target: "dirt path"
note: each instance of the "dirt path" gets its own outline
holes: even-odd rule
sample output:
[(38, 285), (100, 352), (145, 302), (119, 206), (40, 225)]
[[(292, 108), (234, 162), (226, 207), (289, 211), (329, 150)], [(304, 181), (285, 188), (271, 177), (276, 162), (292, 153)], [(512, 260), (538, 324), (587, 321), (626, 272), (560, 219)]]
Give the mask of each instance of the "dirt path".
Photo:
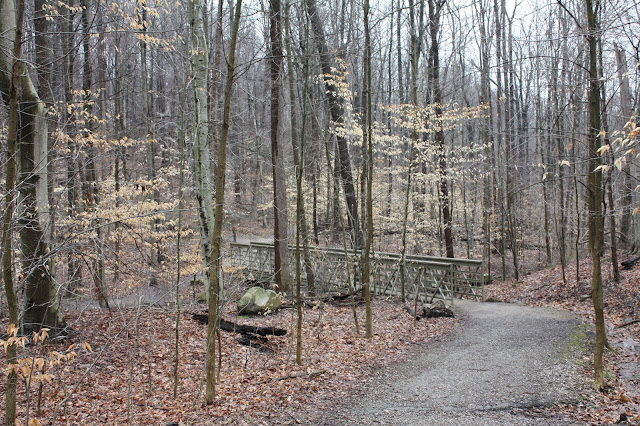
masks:
[(384, 373), (369, 386), (369, 390), (351, 406), (336, 410), (321, 421), (326, 424), (450, 425), (522, 425), (577, 424), (558, 418), (538, 418), (524, 413), (525, 409), (551, 406), (555, 403), (578, 400), (580, 390), (586, 385), (577, 364), (585, 340), (584, 327), (577, 316), (564, 311), (515, 305), (456, 301), (455, 311), (464, 321), (448, 340), (422, 346), (408, 363)]

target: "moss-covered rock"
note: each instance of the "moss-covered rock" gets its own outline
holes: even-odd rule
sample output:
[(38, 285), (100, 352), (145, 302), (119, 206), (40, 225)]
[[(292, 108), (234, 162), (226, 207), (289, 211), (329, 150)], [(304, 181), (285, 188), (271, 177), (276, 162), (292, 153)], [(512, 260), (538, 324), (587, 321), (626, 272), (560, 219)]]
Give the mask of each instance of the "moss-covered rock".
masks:
[(281, 305), (281, 296), (272, 290), (266, 290), (261, 287), (252, 287), (237, 301), (237, 310), (239, 314), (247, 315), (266, 314), (277, 311)]

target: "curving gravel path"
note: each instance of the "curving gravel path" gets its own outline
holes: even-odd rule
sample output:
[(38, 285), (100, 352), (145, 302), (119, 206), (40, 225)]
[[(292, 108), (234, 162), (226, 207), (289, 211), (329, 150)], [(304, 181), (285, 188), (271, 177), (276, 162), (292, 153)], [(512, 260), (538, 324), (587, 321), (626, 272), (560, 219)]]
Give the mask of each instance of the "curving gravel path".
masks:
[(448, 339), (421, 347), (408, 362), (383, 374), (370, 385), (366, 394), (355, 401), (354, 405), (338, 409), (320, 422), (326, 424), (440, 425), (561, 425), (578, 424), (560, 418), (536, 417), (526, 413), (525, 409), (551, 406), (555, 403), (577, 401), (580, 391), (586, 384), (577, 364), (586, 340), (585, 329), (578, 317), (568, 312), (509, 304), (456, 301), (454, 309), (458, 317), (462, 317), (461, 325)]

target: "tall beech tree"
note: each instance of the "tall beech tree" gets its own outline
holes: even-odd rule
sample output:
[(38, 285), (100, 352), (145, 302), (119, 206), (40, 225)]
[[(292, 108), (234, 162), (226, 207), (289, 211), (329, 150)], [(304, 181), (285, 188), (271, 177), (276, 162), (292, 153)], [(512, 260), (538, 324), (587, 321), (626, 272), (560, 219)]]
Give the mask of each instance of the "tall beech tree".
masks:
[(190, 57), (193, 82), (193, 150), (194, 172), (196, 205), (200, 234), (200, 251), (205, 272), (204, 276), (205, 290), (207, 295), (211, 278), (208, 273), (210, 263), (212, 234), (214, 223), (214, 198), (212, 190), (211, 161), (211, 141), (209, 135), (209, 93), (208, 89), (209, 67), (209, 53), (207, 35), (205, 28), (203, 15), (204, 4), (199, 0), (193, 0), (188, 3), (189, 8), (190, 36)]
[(17, 98), (16, 149), (18, 171), (16, 184), (19, 189), (19, 198), (18, 203), (20, 207), (19, 224), (21, 257), (25, 283), (25, 306), (22, 321), (23, 332), (27, 332), (45, 327), (60, 332), (66, 325), (61, 312), (58, 300), (58, 293), (49, 269), (50, 249), (51, 242), (49, 228), (51, 221), (48, 189), (48, 126), (46, 116), (46, 108), (37, 93), (22, 57), (21, 48), (15, 47), (14, 42), (20, 44), (24, 5), (21, 1), (19, 6), (12, 0), (1, 0), (0, 5), (0, 33), (4, 34), (0, 39), (0, 91), (6, 105), (10, 105), (10, 96), (13, 78)]
[[(3, 89), (3, 96), (7, 96), (9, 103), (7, 145), (7, 160), (5, 172), (5, 191), (6, 195), (3, 204), (2, 241), (2, 276), (8, 309), (9, 324), (17, 325), (19, 315), (18, 300), (14, 285), (13, 266), (12, 227), (17, 195), (15, 185), (16, 181), (17, 167), (16, 163), (18, 127), (18, 90), (22, 39), (24, 20), (24, 0), (19, 0), (17, 7), (17, 24), (14, 36), (12, 53), (13, 57), (10, 66), (10, 74), (7, 82), (4, 75), (0, 74), (3, 86), (8, 83), (9, 91), (6, 95)], [(16, 371), (10, 370), (7, 375), (5, 394), (5, 425), (14, 425), (16, 421), (17, 375)], [(6, 347), (7, 364), (17, 364), (17, 345), (13, 344)], [(11, 13), (0, 7), (4, 14)]]

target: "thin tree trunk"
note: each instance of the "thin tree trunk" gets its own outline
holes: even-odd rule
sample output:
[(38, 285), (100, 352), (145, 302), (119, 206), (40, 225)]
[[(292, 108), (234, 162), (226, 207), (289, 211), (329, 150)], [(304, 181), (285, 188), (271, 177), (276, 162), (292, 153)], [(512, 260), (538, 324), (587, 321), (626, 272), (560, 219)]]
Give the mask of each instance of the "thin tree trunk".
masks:
[(215, 338), (218, 321), (219, 299), (222, 286), (220, 280), (221, 262), (222, 227), (224, 207), (224, 192), (226, 169), (226, 148), (230, 122), (231, 99), (234, 79), (236, 46), (241, 13), (242, 0), (236, 0), (235, 13), (231, 34), (231, 40), (228, 54), (226, 79), (224, 89), (224, 95), (223, 118), (218, 149), (218, 166), (216, 180), (216, 198), (214, 224), (211, 243), (211, 260), (209, 274), (212, 283), (209, 288), (208, 313), (207, 355), (206, 368), (206, 386), (205, 401), (207, 405), (213, 404), (215, 397), (215, 386), (216, 378), (215, 374), (216, 344)]
[[(606, 178), (605, 183), (609, 216), (610, 234), (611, 263), (614, 282), (620, 282), (620, 276), (618, 262), (617, 237), (617, 229), (615, 215), (615, 209), (613, 191), (612, 175), (615, 161), (613, 151), (609, 148), (607, 157), (609, 160), (610, 166), (606, 173)], [(611, 148), (611, 144), (609, 138), (609, 132), (606, 103), (606, 88), (604, 84), (601, 84), (601, 117), (602, 131), (604, 134), (604, 144)], [(602, 74), (603, 72), (602, 45), (601, 40), (598, 44), (598, 54), (600, 79), (604, 81)]]
[[(123, 78), (123, 65), (120, 49), (116, 49), (114, 53), (115, 64), (114, 65), (115, 70), (114, 89), (114, 106), (115, 118), (114, 116), (116, 138), (120, 141), (125, 135), (126, 124), (124, 95), (122, 86)], [(116, 196), (116, 208), (120, 207), (121, 202), (120, 198), (121, 182), (124, 177), (123, 170), (123, 161), (125, 154), (125, 147), (118, 143), (115, 148), (114, 171), (114, 181)], [(120, 281), (120, 251), (121, 247), (120, 222), (114, 224), (115, 243), (114, 241), (114, 256), (115, 258), (113, 276), (113, 282), (116, 283)], [(116, 43), (120, 40), (120, 36), (118, 36)]]
[[(633, 199), (632, 194), (631, 172), (629, 162), (624, 162), (623, 169), (623, 188), (622, 211), (622, 217), (620, 223), (620, 235), (622, 243), (628, 248), (632, 247), (632, 239), (628, 239), (631, 235), (631, 207)], [(617, 71), (620, 89), (620, 98), (623, 121), (626, 122), (631, 119), (632, 111), (632, 106), (627, 63), (624, 50), (614, 43), (614, 47), (616, 51)]]
[[(305, 134), (306, 127), (308, 83), (309, 77), (307, 72), (304, 77), (303, 104), (303, 120), (301, 136), (298, 140), (297, 127), (297, 119), (295, 94), (294, 71), (292, 61), (292, 50), (290, 44), (291, 37), (289, 16), (290, 4), (286, 5), (286, 46), (288, 57), (287, 63), (288, 69), (291, 116), (291, 137), (296, 175), (296, 267), (295, 275), (296, 279), (295, 297), (297, 318), (296, 325), (296, 363), (302, 366), (302, 340), (303, 336), (302, 329), (303, 312), (302, 307), (300, 241), (302, 237), (308, 287), (310, 293), (314, 294), (314, 275), (311, 267), (308, 246), (308, 232), (305, 213), (302, 185), (304, 162)], [(304, 41), (308, 42), (308, 33), (309, 29), (307, 24)]]
[(284, 177), (284, 160), (279, 141), (280, 103), (281, 81), (281, 73), (283, 58), (281, 24), (281, 11), (280, 0), (270, 0), (270, 10), (269, 14), (270, 28), (270, 52), (269, 61), (271, 88), (270, 97), (270, 123), (271, 161), (273, 181), (274, 221), (274, 257), (275, 279), (278, 290), (287, 293), (291, 287), (291, 278), (288, 245), (288, 221), (286, 197), (286, 181)]
[(179, 380), (178, 376), (179, 366), (179, 356), (180, 346), (179, 342), (180, 334), (180, 324), (181, 310), (180, 295), (181, 265), (182, 261), (181, 254), (182, 230), (182, 223), (184, 203), (183, 197), (184, 188), (185, 150), (185, 128), (186, 84), (182, 84), (183, 89), (179, 94), (179, 104), (180, 112), (178, 133), (179, 163), (178, 200), (178, 209), (177, 230), (176, 253), (176, 310), (175, 333), (174, 363), (173, 374), (173, 398), (176, 399)]
[[(74, 90), (73, 81), (75, 57), (73, 22), (73, 15), (71, 11), (74, 7), (74, 0), (68, 0), (68, 11), (61, 20), (62, 35), (63, 63), (65, 106), (70, 107), (74, 101)], [(67, 151), (67, 214), (69, 219), (73, 221), (78, 211), (78, 197), (76, 163), (77, 146), (75, 140), (75, 121), (74, 117), (67, 108), (63, 108), (63, 113), (68, 126)], [(81, 268), (74, 252), (76, 247), (72, 243), (67, 258), (67, 291), (73, 295), (81, 281)], [(116, 64), (119, 56), (116, 52)]]
[[(484, 240), (483, 259), (486, 265), (486, 272), (490, 277), (491, 273), (491, 214), (493, 207), (492, 200), (491, 169), (491, 160), (493, 157), (493, 142), (490, 131), (491, 127), (491, 118), (489, 113), (485, 120), (483, 120), (480, 126), (480, 138), (484, 146), (485, 166), (483, 171), (485, 176), (484, 182), (483, 201), (483, 232)], [(490, 77), (490, 72), (489, 53), (491, 41), (487, 34), (486, 21), (486, 11), (484, 4), (480, 4), (477, 13), (479, 15), (480, 43), (481, 74), (480, 77), (480, 102), (487, 105), (491, 112), (491, 99), (489, 83)]]
[[(303, 248), (303, 254), (305, 266), (305, 272), (307, 283), (307, 288), (310, 295), (315, 295), (315, 278), (309, 250), (309, 243), (310, 239), (306, 216), (305, 200), (302, 191), (302, 181), (305, 169), (304, 158), (305, 141), (307, 125), (307, 111), (308, 75), (305, 76), (305, 81), (303, 93), (304, 100), (302, 130), (300, 137), (298, 135), (298, 125), (296, 108), (295, 89), (295, 82), (292, 56), (293, 54), (290, 44), (291, 36), (289, 18), (289, 10), (290, 6), (288, 3), (286, 18), (286, 42), (287, 58), (290, 104), (291, 112), (290, 116), (291, 122), (291, 136), (294, 165), (296, 169), (296, 178), (300, 180), (296, 182), (297, 190), (297, 222), (299, 225)], [(314, 169), (313, 163), (311, 168)]]
[(363, 86), (364, 104), (364, 113), (363, 146), (366, 150), (366, 159), (365, 163), (366, 171), (366, 238), (364, 250), (364, 254), (362, 278), (363, 294), (365, 301), (365, 323), (366, 337), (373, 337), (370, 288), (371, 268), (371, 253), (373, 241), (373, 209), (372, 204), (373, 168), (373, 154), (372, 141), (373, 137), (371, 88), (371, 44), (369, 22), (370, 7), (369, 0), (364, 0), (363, 12), (364, 16), (364, 32), (365, 36), (364, 57), (364, 82)]
[[(545, 150), (546, 143), (544, 137), (542, 114), (538, 113), (536, 116), (536, 127), (537, 149), (539, 153), (541, 168), (541, 180), (543, 200), (543, 224), (545, 245), (546, 265), (550, 266), (552, 262), (552, 257), (551, 242), (549, 228), (549, 211), (548, 188), (548, 182), (547, 178), (548, 174), (546, 161)], [(538, 90), (536, 96), (536, 111), (542, 111), (542, 103), (540, 90)], [(539, 57), (536, 61), (538, 72), (536, 72), (536, 87), (540, 87), (540, 60)]]
[[(18, 95), (19, 74), (20, 70), (19, 59), (22, 54), (22, 40), (24, 20), (24, 0), (19, 0), (17, 4), (17, 10), (13, 11), (0, 8), (3, 14), (17, 13), (17, 23), (13, 43), (13, 59), (10, 65), (8, 100), (9, 112), (7, 134), (7, 160), (5, 172), (5, 189), (4, 210), (2, 228), (2, 275), (7, 302), (9, 324), (17, 328), (19, 319), (18, 301), (14, 286), (13, 265), (13, 214), (16, 207), (16, 180), (17, 168), (16, 164), (19, 108)], [(17, 374), (15, 370), (8, 370), (5, 393), (5, 425), (15, 425), (16, 420)], [(5, 347), (7, 366), (17, 364), (17, 344)], [(7, 25), (3, 17), (0, 23), (0, 29), (5, 29)], [(2, 87), (4, 93), (6, 88)]]
[[(557, 55), (551, 58), (550, 93), (551, 101), (549, 106), (550, 138), (550, 143), (553, 139), (556, 148), (557, 162), (557, 177), (558, 209), (560, 217), (559, 223), (556, 222), (556, 229), (563, 284), (567, 285), (566, 270), (566, 206), (564, 184), (565, 179), (564, 174), (564, 167), (562, 162), (564, 158), (564, 148), (562, 142), (562, 136), (561, 119), (559, 109), (559, 93), (558, 89), (559, 71), (559, 58)], [(550, 43), (553, 43), (551, 35), (551, 23), (550, 21), (549, 35)]]
[(204, 274), (205, 294), (209, 294), (210, 282), (211, 278), (208, 273), (211, 261), (211, 248), (212, 232), (214, 224), (214, 200), (211, 188), (211, 142), (209, 136), (208, 85), (209, 63), (207, 42), (202, 13), (203, 5), (200, 0), (190, 0), (189, 5), (189, 13), (191, 26), (190, 45), (191, 53), (190, 57), (193, 76), (194, 115), (193, 120), (193, 137), (194, 173), (196, 204), (200, 233), (200, 250)]
[(587, 137), (588, 147), (588, 205), (589, 209), (588, 224), (589, 247), (593, 265), (591, 287), (591, 295), (595, 313), (596, 343), (594, 354), (595, 386), (597, 390), (602, 391), (605, 387), (603, 360), (603, 353), (606, 342), (606, 335), (603, 306), (603, 294), (601, 268), (601, 258), (603, 247), (602, 187), (602, 173), (599, 167), (601, 163), (599, 151), (600, 145), (601, 118), (600, 113), (600, 87), (598, 67), (598, 54), (597, 43), (598, 31), (597, 16), (600, 6), (599, 0), (585, 0), (587, 19), (587, 33), (586, 37), (589, 49), (589, 103), (588, 116), (589, 120)]
[[(150, 99), (153, 86), (149, 76), (147, 55), (148, 47), (146, 41), (148, 25), (147, 10), (146, 0), (138, 0), (138, 18), (141, 32), (141, 36), (139, 40), (141, 72), (141, 91), (142, 117), (146, 132), (147, 177), (149, 184), (153, 186), (156, 172), (155, 167), (156, 144), (154, 138), (152, 122), (152, 106), (153, 102)], [(148, 239), (149, 247), (149, 272), (148, 283), (151, 287), (157, 285), (157, 273), (159, 254), (159, 247), (154, 234), (157, 232), (157, 222), (155, 219)], [(149, 192), (156, 202), (159, 196), (157, 189)]]
[(512, 71), (512, 18), (506, 16), (506, 11), (505, 0), (502, 0), (501, 6), (503, 15), (508, 22), (508, 34), (504, 34), (509, 40), (502, 43), (503, 51), (503, 71), (506, 99), (504, 112), (505, 136), (505, 209), (512, 260), (514, 268), (514, 279), (519, 282), (520, 277), (518, 253), (517, 227), (517, 218), (514, 212), (515, 198), (513, 189), (514, 185), (511, 169), (515, 157), (512, 153), (512, 146), (513, 142), (512, 131), (513, 113), (511, 104), (514, 98), (513, 90)]
[[(403, 77), (404, 72), (403, 68), (402, 53), (402, 12), (404, 5), (404, 1), (401, 5), (399, 4), (397, 8), (397, 22), (396, 26), (397, 52), (397, 63), (398, 85), (398, 91), (399, 103), (404, 103), (405, 99)], [(397, 1), (400, 3), (400, 0)]]
[(104, 281), (104, 251), (102, 245), (102, 227), (100, 222), (97, 218), (98, 199), (99, 193), (96, 165), (96, 149), (92, 140), (97, 127), (95, 113), (93, 106), (94, 97), (92, 89), (93, 77), (91, 62), (92, 52), (90, 44), (89, 4), (88, 0), (84, 0), (82, 12), (83, 38), (83, 74), (82, 85), (85, 104), (84, 109), (87, 115), (87, 124), (85, 130), (85, 135), (88, 141), (86, 148), (87, 154), (85, 168), (85, 186), (83, 197), (85, 208), (93, 217), (92, 226), (95, 230), (95, 257), (92, 261), (92, 279), (95, 287), (96, 297), (101, 308), (109, 308)]

